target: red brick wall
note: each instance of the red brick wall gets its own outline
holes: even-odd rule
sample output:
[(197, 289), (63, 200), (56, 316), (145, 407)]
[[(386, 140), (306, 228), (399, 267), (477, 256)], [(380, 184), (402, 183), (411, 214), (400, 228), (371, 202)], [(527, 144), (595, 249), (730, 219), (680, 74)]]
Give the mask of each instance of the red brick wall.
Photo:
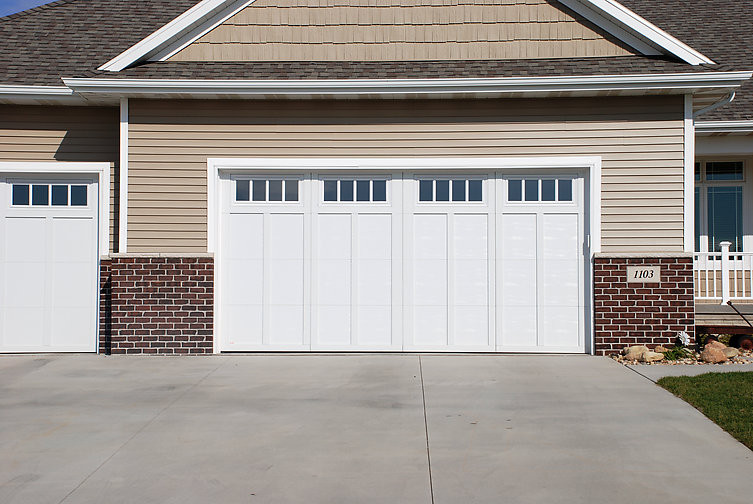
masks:
[[(673, 344), (678, 332), (684, 331), (694, 338), (694, 306), (693, 263), (691, 257), (664, 258), (636, 258), (596, 257), (594, 264), (595, 347), (597, 355), (615, 354), (627, 345), (646, 345)], [(643, 284), (627, 283), (627, 265), (659, 265), (661, 269), (661, 283), (649, 283)]]
[(116, 354), (204, 354), (213, 352), (214, 263), (212, 258), (170, 257), (116, 257), (101, 261), (100, 340), (100, 352)]

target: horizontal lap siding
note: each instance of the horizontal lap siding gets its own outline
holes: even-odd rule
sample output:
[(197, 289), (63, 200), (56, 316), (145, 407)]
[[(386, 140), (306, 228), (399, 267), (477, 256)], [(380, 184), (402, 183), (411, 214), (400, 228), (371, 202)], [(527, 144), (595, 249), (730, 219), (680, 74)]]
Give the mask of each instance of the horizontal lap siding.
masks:
[(129, 252), (206, 252), (206, 174), (208, 157), (303, 157), (458, 156), (572, 156), (595, 155), (603, 157), (602, 199), (602, 248), (606, 252), (683, 251), (683, 102), (681, 97), (633, 97), (627, 98), (513, 100), (426, 101), (246, 102), (220, 101), (132, 101), (129, 149)]
[(22, 106), (0, 105), (0, 161), (9, 162), (15, 161), (22, 162), (109, 162), (113, 168), (110, 175), (111, 198), (110, 205), (110, 243), (113, 250), (117, 240), (117, 215), (118, 211), (117, 180), (117, 164), (119, 157), (119, 113), (117, 108), (104, 107)]

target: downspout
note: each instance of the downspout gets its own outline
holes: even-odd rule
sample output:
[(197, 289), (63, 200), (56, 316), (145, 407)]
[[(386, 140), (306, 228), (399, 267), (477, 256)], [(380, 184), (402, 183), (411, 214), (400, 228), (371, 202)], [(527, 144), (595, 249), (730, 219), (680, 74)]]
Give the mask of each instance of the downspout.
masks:
[(735, 99), (736, 95), (735, 91), (731, 91), (728, 95), (716, 102), (693, 113), (693, 119), (694, 119), (704, 114), (730, 103)]

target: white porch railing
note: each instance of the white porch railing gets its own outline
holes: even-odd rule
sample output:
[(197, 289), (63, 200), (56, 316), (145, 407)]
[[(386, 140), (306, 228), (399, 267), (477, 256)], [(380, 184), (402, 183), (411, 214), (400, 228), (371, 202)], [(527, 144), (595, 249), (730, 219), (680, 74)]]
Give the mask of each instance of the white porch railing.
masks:
[(753, 252), (729, 252), (731, 242), (721, 242), (721, 252), (694, 253), (694, 283), (696, 299), (720, 300), (722, 304), (735, 299), (753, 299)]

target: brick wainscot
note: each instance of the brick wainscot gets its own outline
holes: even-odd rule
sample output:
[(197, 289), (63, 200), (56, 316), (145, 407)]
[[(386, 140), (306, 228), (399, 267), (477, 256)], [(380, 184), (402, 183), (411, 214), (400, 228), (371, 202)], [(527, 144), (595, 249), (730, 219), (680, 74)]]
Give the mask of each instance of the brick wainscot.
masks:
[(213, 352), (214, 262), (212, 257), (195, 257), (114, 255), (100, 260), (100, 353), (111, 354), (206, 354)]
[[(595, 325), (595, 350), (598, 355), (607, 355), (617, 353), (627, 345), (664, 345), (673, 344), (679, 331), (686, 331), (694, 339), (694, 307), (693, 262), (692, 257), (688, 255), (649, 257), (624, 256), (600, 254), (594, 259), (594, 303)], [(652, 283), (638, 283), (628, 282), (627, 270), (629, 266), (648, 267), (659, 267), (661, 281)]]

